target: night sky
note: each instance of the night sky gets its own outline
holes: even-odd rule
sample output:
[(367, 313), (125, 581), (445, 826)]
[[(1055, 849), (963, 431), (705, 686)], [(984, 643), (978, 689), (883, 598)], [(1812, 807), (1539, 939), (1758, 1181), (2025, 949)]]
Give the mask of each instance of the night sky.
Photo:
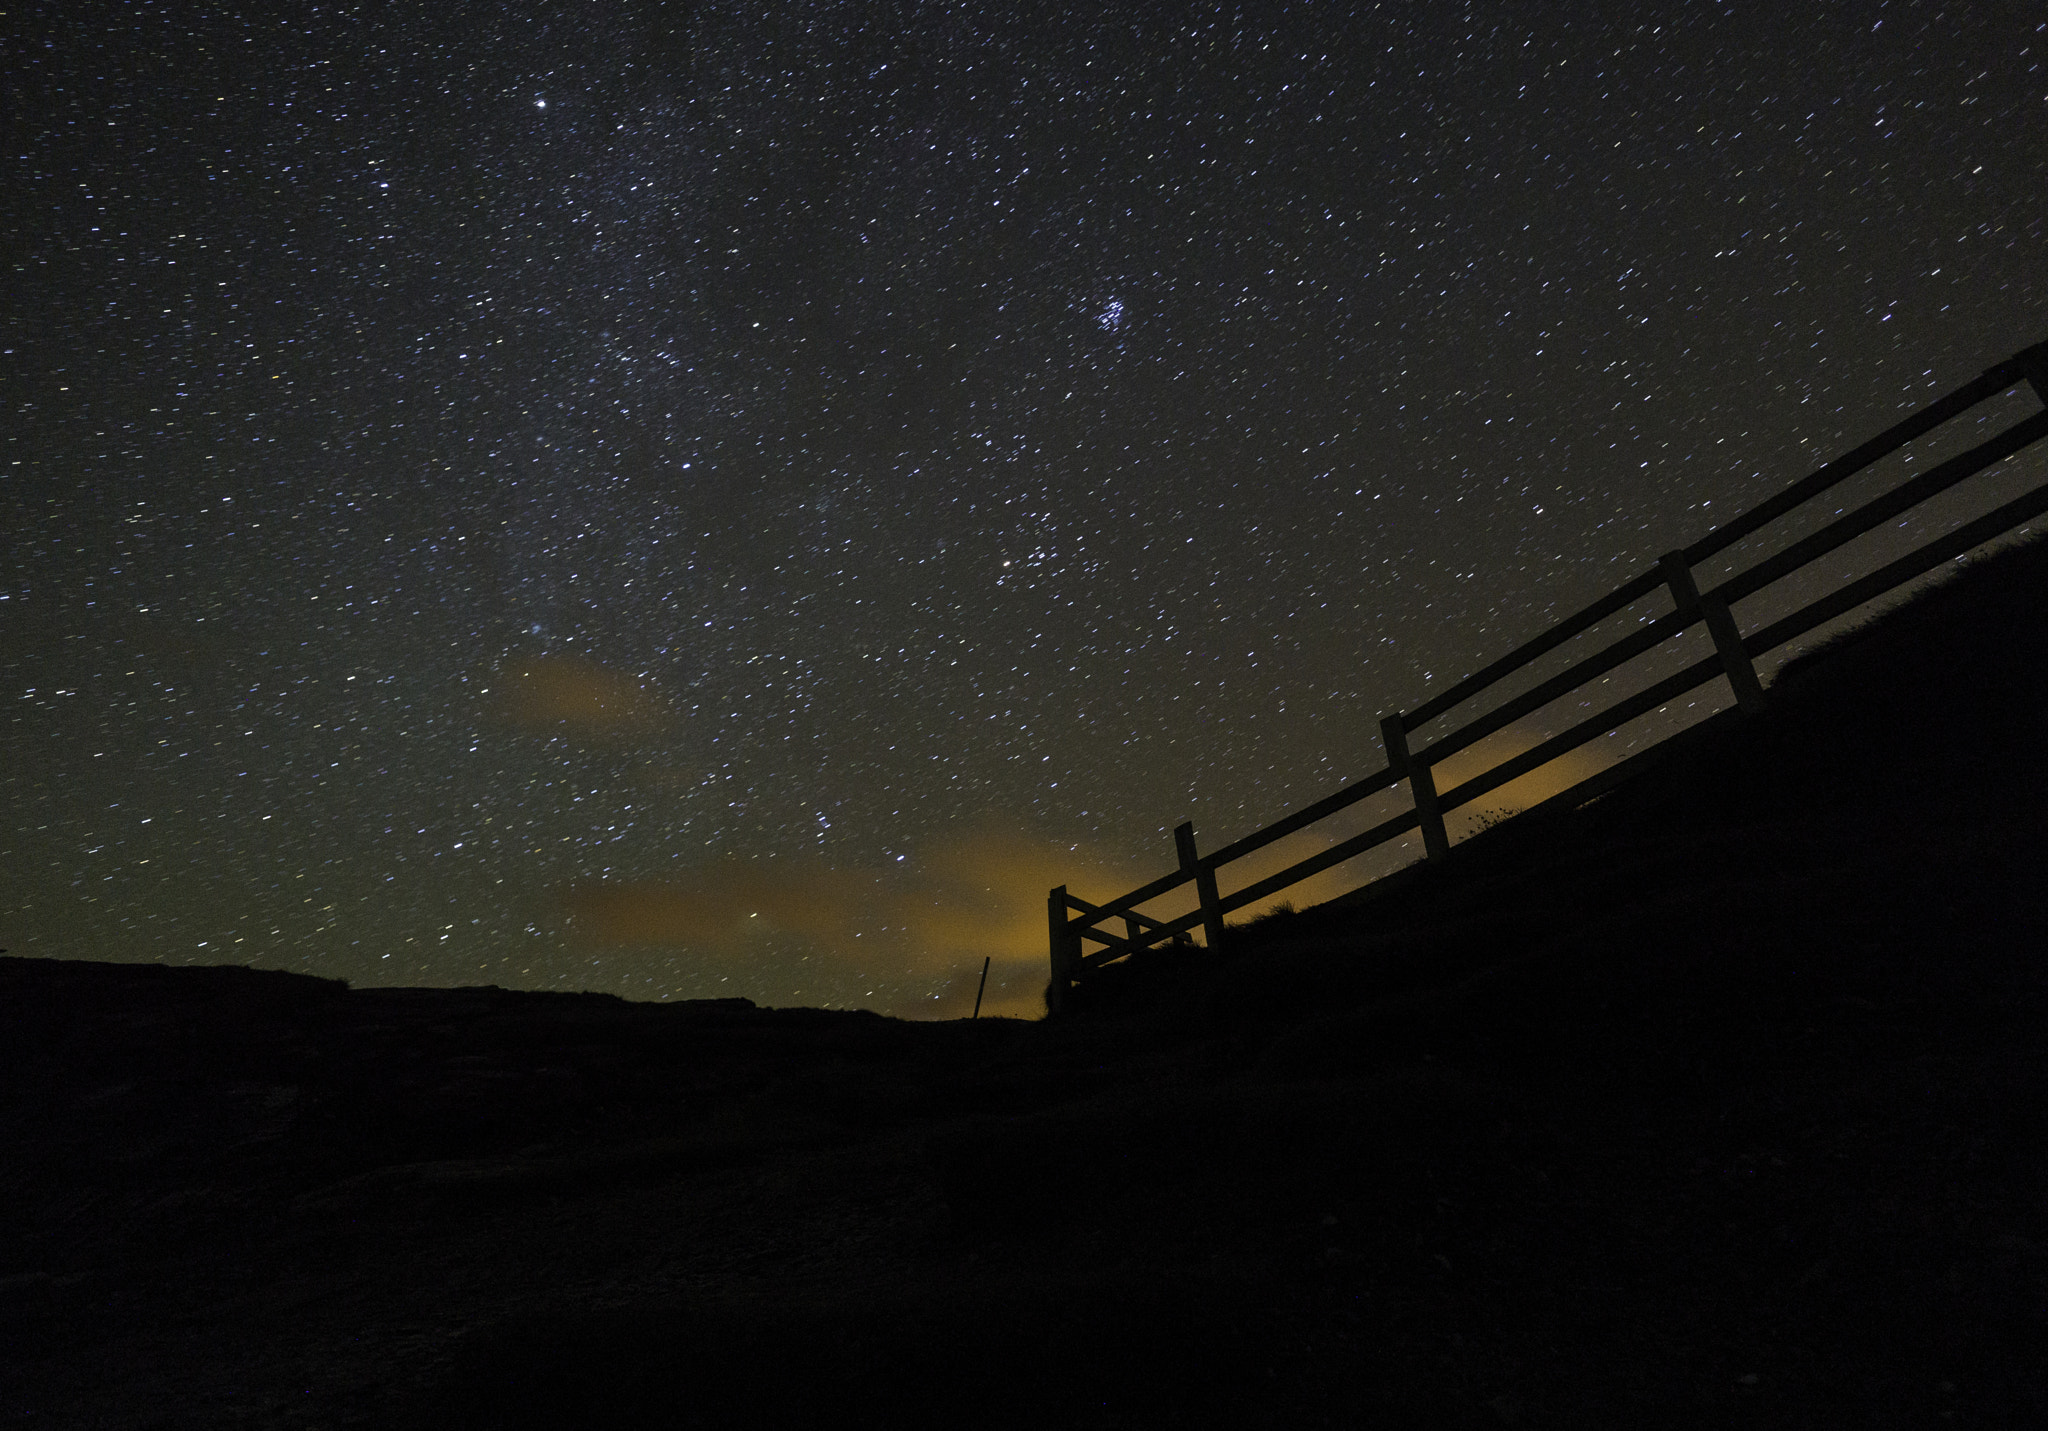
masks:
[(1189, 818), (1213, 847), (1381, 765), (1376, 724), (2048, 330), (2048, 24), (2038, 3), (1118, 6), (891, 4), (445, 4), (63, 5), (7, 44), (0, 757), (0, 942), (19, 955), (265, 964), (374, 984), (478, 983), (964, 1015), (986, 955), (998, 1012), (1031, 1013), (1043, 978), (1046, 887), (1109, 895), (1172, 865), (1171, 826)]

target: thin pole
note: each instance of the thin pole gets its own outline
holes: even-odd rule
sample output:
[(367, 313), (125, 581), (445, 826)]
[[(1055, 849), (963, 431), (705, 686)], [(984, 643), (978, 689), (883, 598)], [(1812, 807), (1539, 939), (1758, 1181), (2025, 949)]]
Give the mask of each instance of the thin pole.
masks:
[(990, 963), (992, 956), (985, 956), (984, 964), (976, 997), (972, 1018), (978, 1019)]

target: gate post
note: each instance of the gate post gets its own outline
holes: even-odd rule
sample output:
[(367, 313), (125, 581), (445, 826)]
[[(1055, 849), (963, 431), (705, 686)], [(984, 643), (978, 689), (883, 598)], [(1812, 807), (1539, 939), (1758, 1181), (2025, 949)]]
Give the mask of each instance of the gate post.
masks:
[(1728, 604), (1718, 597), (1699, 594), (1689, 564), (1682, 552), (1674, 551), (1660, 558), (1659, 567), (1679, 613), (1690, 621), (1703, 619), (1712, 638), (1732, 690), (1743, 713), (1753, 714), (1765, 708), (1765, 695)]
[(1048, 1013), (1055, 1016), (1062, 1011), (1070, 987), (1078, 971), (1081, 937), (1070, 929), (1066, 886), (1057, 886), (1049, 892), (1047, 905), (1051, 975), (1046, 994)]
[(1173, 830), (1181, 871), (1193, 876), (1201, 909), (1207, 947), (1213, 952), (1220, 950), (1224, 935), (1224, 925), (1214, 871), (1202, 864), (1198, 856), (1192, 822), (1185, 822)]
[(1404, 777), (1408, 780), (1419, 819), (1427, 858), (1442, 859), (1448, 854), (1448, 840), (1431, 769), (1427, 764), (1413, 759), (1408, 748), (1404, 716), (1398, 712), (1381, 718), (1380, 726), (1389, 768), (1397, 778)]

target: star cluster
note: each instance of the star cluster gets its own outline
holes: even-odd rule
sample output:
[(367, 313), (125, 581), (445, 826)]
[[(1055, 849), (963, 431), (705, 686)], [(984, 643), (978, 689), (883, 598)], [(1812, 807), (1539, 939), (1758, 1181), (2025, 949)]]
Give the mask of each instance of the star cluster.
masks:
[(986, 953), (1011, 966), (1006, 998), (1028, 1002), (1047, 883), (1156, 874), (1180, 819), (1227, 839), (1378, 765), (1376, 723), (2048, 329), (2048, 28), (2029, 5), (1674, 5), (1547, 13), (1483, 5), (1066, 8), (905, 3), (473, 5), (430, 7), (83, 5), (14, 49), (7, 238), (3, 835), (0, 940), (19, 954), (278, 964), (372, 983), (467, 982), (955, 1011)]

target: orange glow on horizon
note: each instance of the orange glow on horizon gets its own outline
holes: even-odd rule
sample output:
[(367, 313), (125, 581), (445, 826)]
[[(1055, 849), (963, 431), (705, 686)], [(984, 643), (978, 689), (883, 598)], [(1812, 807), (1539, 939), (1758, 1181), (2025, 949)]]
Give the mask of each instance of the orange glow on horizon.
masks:
[[(573, 884), (558, 892), (573, 938), (590, 951), (679, 953), (729, 969), (739, 987), (758, 985), (771, 1003), (773, 978), (761, 963), (774, 936), (794, 936), (805, 949), (811, 986), (868, 982), (898, 991), (876, 999), (877, 1011), (913, 1018), (964, 1017), (970, 1012), (984, 959), (990, 962), (983, 1016), (1040, 1017), (1047, 969), (1046, 890), (1062, 884), (1092, 902), (1104, 902), (1170, 868), (1170, 851), (1139, 858), (1037, 838), (985, 821), (941, 842), (913, 864), (848, 869), (806, 859), (716, 860), (664, 880), (604, 880)], [(1593, 750), (1581, 750), (1525, 775), (1449, 817), (1454, 838), (1468, 836), (1490, 815), (1526, 808), (1594, 773), (1604, 764)], [(1234, 923), (1286, 906), (1304, 908), (1338, 897), (1420, 853), (1396, 842), (1382, 848), (1377, 868), (1361, 860), (1329, 869), (1230, 916)], [(1448, 760), (1438, 771), (1439, 789), (1447, 789), (1529, 748), (1542, 734), (1501, 733)], [(1303, 857), (1305, 833), (1224, 871), (1225, 894)], [(1184, 889), (1146, 906), (1155, 917), (1171, 917), (1192, 906), (1192, 891)], [(1379, 799), (1405, 803), (1405, 787)], [(1349, 831), (1323, 834), (1326, 845)]]
[[(1487, 817), (1517, 814), (1591, 777), (1612, 762), (1596, 743), (1585, 744), (1449, 813), (1445, 820), (1454, 839), (1476, 832)], [(1434, 772), (1437, 789), (1445, 792), (1511, 759), (1550, 737), (1547, 731), (1509, 729), (1484, 738), (1445, 760)]]
[(1047, 956), (1045, 892), (1060, 882), (1105, 898), (1145, 877), (1132, 863), (1093, 850), (982, 826), (945, 841), (929, 856), (907, 866), (847, 869), (805, 860), (717, 860), (669, 880), (578, 882), (559, 891), (559, 907), (569, 916), (571, 936), (590, 950), (680, 952), (733, 969), (742, 979), (761, 960), (764, 936), (793, 935), (803, 942), (820, 984), (837, 975), (889, 985), (916, 984), (921, 994), (878, 1001), (878, 1011), (914, 1018), (965, 1017), (971, 1010), (984, 959), (991, 967), (982, 1016), (1040, 1017)]

